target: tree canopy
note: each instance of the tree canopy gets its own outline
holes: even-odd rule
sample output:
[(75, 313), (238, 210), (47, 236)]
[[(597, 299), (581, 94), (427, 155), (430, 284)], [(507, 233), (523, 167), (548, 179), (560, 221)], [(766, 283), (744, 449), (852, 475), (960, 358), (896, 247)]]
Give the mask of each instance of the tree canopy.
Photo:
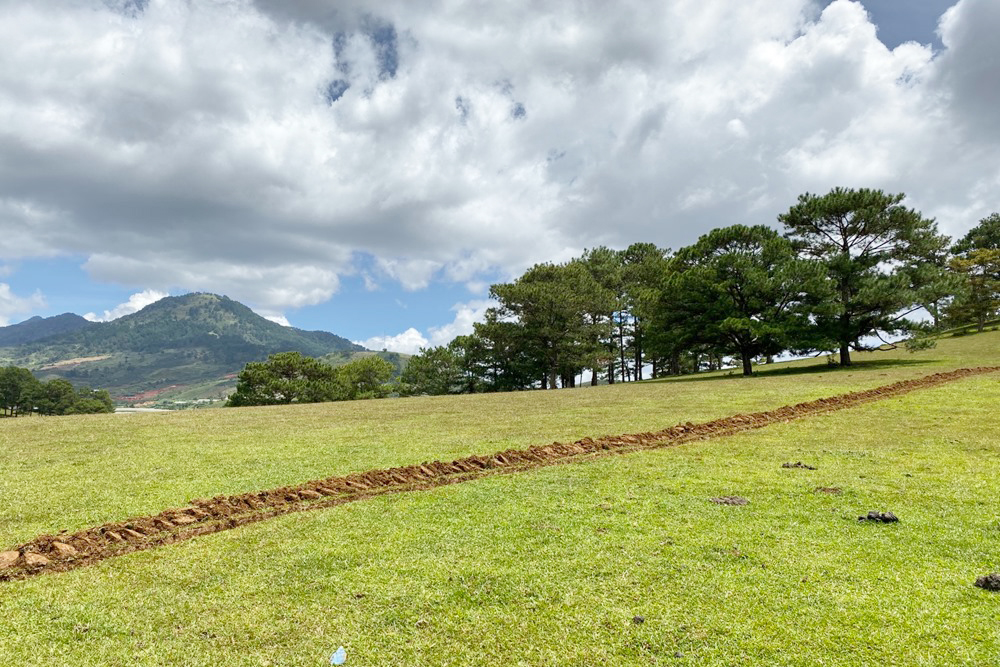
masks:
[(75, 388), (69, 381), (59, 378), (43, 382), (39, 381), (29, 369), (12, 366), (0, 368), (0, 407), (5, 417), (14, 417), (34, 413), (49, 416), (76, 414), (109, 413), (114, 411), (114, 404), (107, 390), (96, 390), (86, 387)]
[(265, 362), (249, 362), (238, 375), (236, 391), (228, 397), (227, 406), (232, 407), (309, 403), (382, 397), (390, 393), (389, 381), (395, 369), (393, 364), (377, 356), (366, 356), (336, 367), (294, 351), (272, 354)]
[(934, 277), (914, 269), (933, 261), (947, 249), (948, 239), (938, 234), (935, 222), (902, 205), (904, 194), (886, 194), (880, 190), (836, 188), (826, 195), (820, 196), (807, 193), (800, 196), (797, 204), (778, 217), (787, 229), (787, 235), (803, 256), (816, 259), (825, 265), (832, 295), (825, 307), (814, 314), (817, 334), (830, 344), (839, 347), (841, 365), (851, 365), (850, 349), (864, 349), (860, 339), (880, 332), (895, 333), (905, 328), (904, 311), (912, 309), (919, 299), (917, 290)]

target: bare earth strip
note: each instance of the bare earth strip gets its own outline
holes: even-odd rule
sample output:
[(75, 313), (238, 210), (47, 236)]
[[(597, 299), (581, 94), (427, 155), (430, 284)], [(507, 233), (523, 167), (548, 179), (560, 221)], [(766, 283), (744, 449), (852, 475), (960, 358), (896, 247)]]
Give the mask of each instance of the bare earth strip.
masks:
[(136, 517), (68, 534), (42, 535), (0, 554), (0, 582), (21, 579), (48, 572), (60, 572), (84, 566), (112, 557), (177, 542), (290, 513), (325, 508), (384, 494), (426, 489), (480, 478), (494, 474), (508, 474), (530, 469), (644, 449), (673, 446), (697, 440), (722, 437), (804, 417), (853, 407), (972, 376), (1000, 371), (1000, 367), (977, 367), (952, 371), (756, 413), (736, 415), (698, 424), (679, 424), (662, 431), (584, 439), (571, 443), (556, 443), (519, 450), (512, 449), (484, 456), (472, 456), (445, 463), (438, 461), (403, 467), (373, 470), (306, 482), (297, 486), (192, 501), (189, 506), (165, 510), (156, 515)]

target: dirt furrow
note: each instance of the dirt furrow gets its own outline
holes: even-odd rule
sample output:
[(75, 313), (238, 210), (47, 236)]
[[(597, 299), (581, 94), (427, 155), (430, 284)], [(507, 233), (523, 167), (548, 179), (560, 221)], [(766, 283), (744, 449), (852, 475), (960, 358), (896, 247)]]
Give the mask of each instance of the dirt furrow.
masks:
[(305, 482), (299, 485), (255, 492), (194, 500), (187, 506), (165, 510), (155, 515), (141, 516), (82, 530), (71, 534), (43, 535), (0, 553), (0, 581), (20, 579), (48, 572), (58, 572), (88, 565), (111, 557), (165, 545), (294, 512), (320, 509), (384, 494), (424, 489), (476, 479), (493, 474), (507, 474), (534, 468), (643, 449), (678, 445), (688, 442), (726, 436), (816, 414), (843, 409), (980, 374), (999, 372), (1000, 367), (979, 367), (934, 374), (920, 378), (750, 414), (738, 414), (708, 422), (679, 424), (660, 431), (582, 439), (575, 442), (533, 446), (523, 450), (511, 449), (483, 456), (471, 456), (448, 462), (434, 461), (415, 465), (366, 471)]

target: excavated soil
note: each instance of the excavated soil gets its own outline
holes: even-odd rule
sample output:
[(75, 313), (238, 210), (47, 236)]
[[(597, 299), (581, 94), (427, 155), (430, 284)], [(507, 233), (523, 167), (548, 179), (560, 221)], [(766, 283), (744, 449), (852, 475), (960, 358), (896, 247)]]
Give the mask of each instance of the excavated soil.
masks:
[(10, 581), (44, 573), (64, 571), (98, 562), (107, 558), (169, 544), (298, 511), (325, 508), (378, 495), (424, 489), (476, 479), (493, 474), (508, 474), (529, 469), (643, 449), (673, 446), (698, 440), (721, 437), (825, 412), (844, 409), (976, 375), (1000, 371), (1000, 367), (979, 367), (940, 373), (870, 389), (749, 414), (741, 414), (698, 424), (679, 424), (661, 431), (583, 439), (570, 443), (558, 443), (519, 450), (511, 449), (484, 456), (471, 456), (448, 462), (435, 461), (409, 466), (373, 470), (306, 482), (300, 485), (192, 501), (188, 506), (164, 510), (157, 515), (141, 516), (82, 530), (71, 534), (43, 535), (0, 553), (0, 581)]

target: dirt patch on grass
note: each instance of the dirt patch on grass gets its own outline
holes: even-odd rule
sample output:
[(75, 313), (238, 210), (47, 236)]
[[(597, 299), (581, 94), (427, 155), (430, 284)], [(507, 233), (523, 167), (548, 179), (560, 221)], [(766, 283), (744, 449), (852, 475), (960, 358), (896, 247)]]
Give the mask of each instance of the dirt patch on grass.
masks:
[(47, 572), (65, 571), (119, 555), (165, 545), (294, 512), (320, 509), (384, 494), (426, 489), (471, 480), (494, 474), (508, 474), (530, 469), (646, 449), (674, 446), (693, 441), (722, 437), (803, 417), (848, 408), (980, 374), (1000, 371), (1000, 367), (980, 367), (930, 375), (889, 385), (750, 414), (741, 414), (698, 424), (679, 424), (660, 431), (582, 439), (572, 443), (555, 443), (519, 450), (511, 449), (482, 456), (471, 456), (448, 462), (434, 461), (415, 465), (353, 473), (263, 491), (194, 500), (188, 506), (164, 510), (158, 514), (131, 518), (78, 531), (72, 534), (44, 535), (0, 553), (0, 581), (19, 579)]
[(709, 499), (711, 502), (716, 504), (734, 506), (743, 506), (748, 504), (749, 500), (740, 496), (723, 496)]
[(54, 370), (59, 369), (64, 370), (76, 367), (82, 364), (109, 359), (112, 355), (98, 355), (100, 356), (81, 357), (64, 360), (42, 366), (39, 370)]
[(805, 464), (800, 461), (795, 463), (787, 462), (782, 464), (781, 468), (792, 469), (796, 469), (817, 470), (817, 468), (811, 465)]

